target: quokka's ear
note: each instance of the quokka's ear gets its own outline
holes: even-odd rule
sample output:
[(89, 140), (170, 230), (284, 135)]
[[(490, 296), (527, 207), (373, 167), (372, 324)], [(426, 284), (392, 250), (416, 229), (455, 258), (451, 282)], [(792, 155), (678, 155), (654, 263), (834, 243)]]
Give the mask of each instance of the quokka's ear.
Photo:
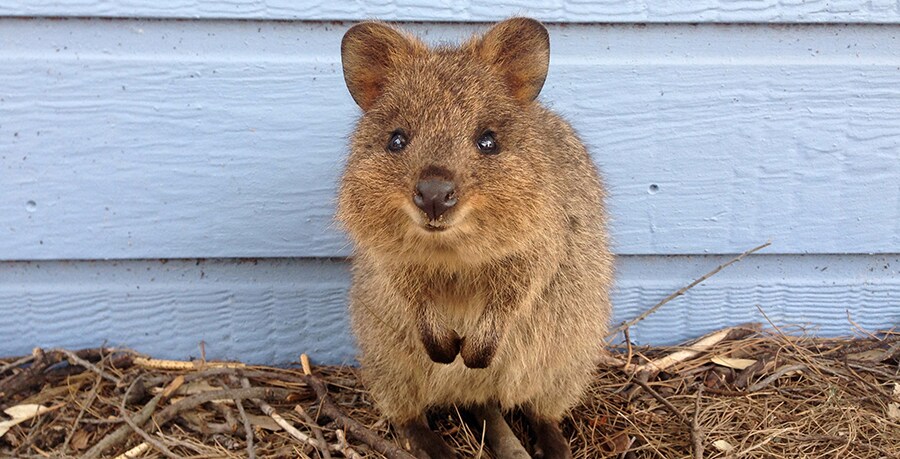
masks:
[(548, 72), (550, 47), (549, 46), (549, 35), (545, 27), (539, 22), (533, 19), (517, 17), (506, 20), (497, 24), (488, 31), (476, 45), (477, 53), (489, 63), (496, 66), (504, 76), (505, 82), (515, 98), (524, 104), (535, 99), (541, 91)]
[(382, 93), (386, 82), (395, 66), (401, 65), (404, 60), (423, 50), (424, 46), (418, 41), (385, 24), (376, 22), (363, 22), (352, 27), (345, 33), (341, 45), (342, 64), (345, 81), (351, 95), (357, 104), (365, 111), (372, 107), (375, 101)]

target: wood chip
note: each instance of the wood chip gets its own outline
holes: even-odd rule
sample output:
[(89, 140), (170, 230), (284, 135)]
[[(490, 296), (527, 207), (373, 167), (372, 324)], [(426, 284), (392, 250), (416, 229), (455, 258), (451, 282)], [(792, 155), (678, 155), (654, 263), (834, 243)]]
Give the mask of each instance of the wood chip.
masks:
[[(900, 403), (893, 402), (888, 404), (887, 411), (887, 418), (894, 420), (900, 420)], [(900, 384), (896, 383), (895, 382), (893, 390), (893, 395), (895, 399), (900, 399)]]
[(90, 434), (86, 430), (80, 429), (74, 433), (70, 442), (70, 446), (76, 450), (83, 450), (87, 448), (90, 438)]
[(711, 362), (716, 364), (722, 366), (738, 370), (742, 370), (749, 367), (757, 362), (756, 360), (737, 358), (728, 357), (722, 356), (715, 356), (711, 358)]
[(58, 405), (51, 407), (46, 407), (42, 405), (30, 404), (21, 404), (5, 409), (4, 412), (12, 419), (0, 422), (0, 437), (3, 437), (12, 427), (45, 413), (61, 408), (63, 404)]
[(713, 446), (720, 451), (727, 453), (732, 451), (736, 448), (728, 442), (724, 440), (717, 440), (713, 442)]

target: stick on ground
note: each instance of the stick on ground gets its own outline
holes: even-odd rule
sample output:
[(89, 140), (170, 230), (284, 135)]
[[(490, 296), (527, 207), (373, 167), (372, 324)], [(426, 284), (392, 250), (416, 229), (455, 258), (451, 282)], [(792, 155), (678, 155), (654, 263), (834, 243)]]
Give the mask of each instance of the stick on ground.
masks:
[(140, 380), (142, 376), (138, 376), (132, 383), (126, 391), (124, 396), (123, 396), (119, 407), (122, 414), (122, 418), (129, 427), (143, 438), (146, 443), (148, 443), (167, 457), (171, 459), (180, 459), (182, 456), (177, 455), (171, 451), (161, 442), (153, 437), (145, 431), (132, 420), (130, 413), (126, 409), (125, 404), (132, 389)]
[[(296, 429), (291, 423), (286, 420), (270, 405), (264, 401), (257, 398), (251, 398), (252, 401), (258, 405), (263, 412), (274, 420), (279, 426), (293, 437), (321, 451), (328, 449), (328, 443), (321, 444), (315, 439)], [(246, 378), (242, 378), (242, 386), (246, 389), (250, 389), (250, 383)]]
[[(304, 374), (304, 378), (309, 386), (313, 388), (319, 401), (321, 413), (339, 423), (348, 435), (368, 445), (385, 456), (389, 459), (416, 459), (413, 455), (382, 438), (357, 421), (345, 414), (330, 398), (325, 383), (311, 372), (307, 365), (308, 374)], [(303, 354), (300, 360), (308, 362), (308, 358)]]
[(239, 399), (235, 399), (234, 402), (242, 419), (245, 432), (245, 437), (247, 446), (248, 459), (255, 459), (256, 455), (254, 445), (253, 430), (250, 422), (242, 403)]
[(703, 385), (700, 385), (696, 397), (694, 411), (694, 415), (691, 424), (691, 433), (693, 453), (693, 459), (703, 459), (704, 455), (703, 436), (699, 423), (700, 407), (701, 399), (703, 391)]

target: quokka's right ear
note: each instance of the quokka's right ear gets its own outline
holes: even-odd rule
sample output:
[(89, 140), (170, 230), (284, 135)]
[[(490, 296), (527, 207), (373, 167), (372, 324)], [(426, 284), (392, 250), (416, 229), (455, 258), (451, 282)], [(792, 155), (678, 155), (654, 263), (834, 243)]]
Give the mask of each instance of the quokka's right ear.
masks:
[(377, 98), (382, 94), (385, 84), (393, 69), (415, 54), (424, 50), (424, 45), (416, 39), (405, 34), (385, 24), (376, 22), (363, 22), (352, 27), (345, 33), (341, 45), (342, 64), (345, 81), (351, 95), (357, 104), (365, 111), (372, 107)]
[(514, 97), (523, 103), (529, 103), (537, 97), (541, 90), (548, 72), (550, 47), (548, 30), (539, 22), (533, 19), (521, 17), (516, 17), (501, 22), (492, 27), (476, 45), (477, 53), (489, 63), (497, 67), (502, 72), (507, 86)]

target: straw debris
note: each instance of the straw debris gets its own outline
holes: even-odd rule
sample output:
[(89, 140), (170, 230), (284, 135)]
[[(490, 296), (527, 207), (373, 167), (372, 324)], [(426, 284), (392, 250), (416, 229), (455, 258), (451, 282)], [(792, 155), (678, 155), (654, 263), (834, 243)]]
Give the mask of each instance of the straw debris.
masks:
[[(815, 339), (796, 329), (788, 331), (750, 325), (723, 330), (682, 346), (647, 348), (624, 344), (612, 348), (583, 404), (575, 408), (564, 424), (577, 458), (886, 458), (900, 458), (900, 333), (889, 331), (842, 339)], [(244, 365), (233, 362), (177, 362), (152, 359), (129, 350), (99, 348), (75, 351), (35, 349), (31, 356), (0, 360), (0, 423), (7, 430), (0, 438), (0, 457), (82, 457), (86, 458), (205, 457), (409, 458), (397, 436), (381, 418), (353, 368), (303, 365), (281, 368)], [(465, 457), (492, 457), (484, 446), (481, 426), (461, 407), (432, 414), (435, 427)], [(520, 415), (511, 412), (508, 422), (521, 438), (529, 433)]]

